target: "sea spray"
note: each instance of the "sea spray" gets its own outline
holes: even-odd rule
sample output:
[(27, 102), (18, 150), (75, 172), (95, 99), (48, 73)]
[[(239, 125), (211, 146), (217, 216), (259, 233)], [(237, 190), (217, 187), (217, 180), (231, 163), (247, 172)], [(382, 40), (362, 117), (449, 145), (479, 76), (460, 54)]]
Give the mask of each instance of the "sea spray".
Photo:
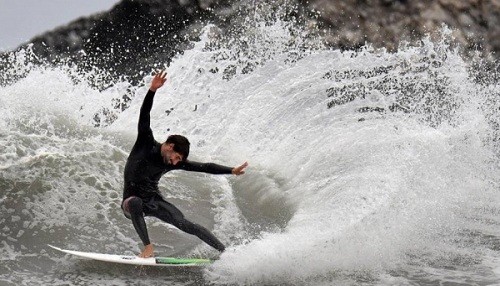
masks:
[[(284, 56), (269, 59), (249, 76), (239, 76), (232, 80), (235, 84), (217, 90), (218, 97), (210, 97), (210, 107), (181, 121), (192, 121), (192, 125), (202, 137), (230, 139), (232, 144), (226, 144), (215, 149), (214, 156), (231, 157), (235, 154), (252, 156), (257, 166), (286, 181), (283, 190), (297, 210), (283, 231), (275, 233), (263, 233), (261, 237), (223, 256), (207, 273), (210, 280), (222, 283), (265, 284), (329, 281), (347, 276), (375, 279), (387, 271), (397, 276), (407, 275), (409, 279), (417, 279), (418, 273), (403, 274), (415, 263), (427, 265), (451, 265), (456, 262), (459, 267), (482, 268), (477, 252), (483, 246), (472, 244), (463, 249), (463, 236), (471, 226), (469, 216), (477, 210), (477, 201), (492, 207), (496, 201), (497, 181), (495, 146), (489, 144), (493, 127), (480, 110), (488, 107), (480, 105), (485, 95), (484, 87), (475, 83), (468, 73), (466, 64), (455, 49), (448, 49), (446, 41), (436, 43), (426, 39), (421, 46), (410, 46), (394, 54), (368, 49), (357, 52), (317, 51), (288, 66)], [(330, 74), (343, 70), (355, 75), (336, 79)], [(224, 126), (224, 135), (209, 128), (217, 124)], [(205, 127), (200, 131), (197, 127), (202, 120)], [(349, 98), (332, 104), (332, 99)]]
[[(369, 48), (348, 52), (302, 45), (301, 33), (284, 21), (254, 25), (258, 28), (240, 48), (238, 41), (221, 41), (211, 37), (212, 25), (192, 48), (177, 56), (168, 67), (169, 83), (157, 92), (151, 116), (155, 139), (162, 142), (169, 133), (185, 134), (192, 143), (192, 159), (234, 165), (249, 161), (248, 177), (236, 178), (170, 172), (159, 185), (164, 195), (182, 209), (186, 216), (212, 229), (229, 247), (213, 265), (197, 272), (148, 272), (147, 276), (138, 276), (135, 270), (109, 267), (55, 256), (44, 245), (56, 242), (66, 248), (113, 253), (136, 253), (141, 249), (135, 231), (120, 209), (123, 166), (135, 137), (138, 114), (150, 77), (136, 87), (121, 81), (100, 88), (90, 83), (93, 75), (76, 72), (72, 66), (35, 66), (22, 73), (22, 77), (0, 88), (2, 156), (0, 182), (2, 190), (0, 227), (3, 259), (0, 279), (18, 284), (33, 282), (87, 284), (162, 282), (168, 277), (180, 285), (194, 281), (200, 284), (305, 284), (314, 285), (349, 284), (498, 283), (499, 214), (496, 107), (499, 88), (496, 82), (479, 82), (471, 75), (469, 63), (445, 42), (425, 40), (418, 46), (407, 46), (394, 53)], [(159, 253), (214, 255), (210, 249), (199, 247), (200, 241), (154, 220), (147, 220)], [(98, 125), (94, 116), (107, 107), (114, 115)], [(113, 101), (126, 94), (130, 95), (126, 106), (113, 109)], [(33, 267), (33, 255), (37, 255), (42, 264)]]

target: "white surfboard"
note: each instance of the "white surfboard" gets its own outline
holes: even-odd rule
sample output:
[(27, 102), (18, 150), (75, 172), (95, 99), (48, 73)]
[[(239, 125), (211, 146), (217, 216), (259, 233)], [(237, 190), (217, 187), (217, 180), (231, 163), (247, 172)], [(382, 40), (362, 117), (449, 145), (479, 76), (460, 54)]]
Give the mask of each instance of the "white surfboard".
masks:
[(170, 266), (168, 267), (177, 266), (201, 266), (209, 264), (213, 262), (213, 261), (209, 259), (193, 258), (183, 258), (161, 257), (142, 258), (135, 256), (108, 254), (97, 253), (68, 250), (62, 249), (51, 245), (47, 245), (50, 247), (61, 252), (77, 256), (94, 260), (116, 263), (136, 265), (155, 266)]

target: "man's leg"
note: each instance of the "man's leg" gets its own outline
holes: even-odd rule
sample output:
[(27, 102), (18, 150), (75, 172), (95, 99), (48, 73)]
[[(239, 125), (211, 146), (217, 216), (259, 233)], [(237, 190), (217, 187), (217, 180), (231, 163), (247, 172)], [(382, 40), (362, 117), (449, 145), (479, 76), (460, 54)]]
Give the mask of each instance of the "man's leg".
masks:
[(143, 206), (143, 200), (137, 197), (133, 196), (128, 198), (124, 201), (122, 206), (125, 216), (132, 220), (135, 229), (144, 245), (145, 246), (151, 245), (149, 238), (147, 229), (144, 217)]
[(157, 200), (158, 209), (151, 212), (151, 209), (147, 215), (151, 215), (156, 217), (163, 221), (173, 225), (179, 229), (185, 232), (196, 236), (209, 245), (221, 252), (225, 251), (225, 246), (207, 229), (197, 224), (191, 222), (186, 219), (180, 210), (170, 203), (163, 200)]

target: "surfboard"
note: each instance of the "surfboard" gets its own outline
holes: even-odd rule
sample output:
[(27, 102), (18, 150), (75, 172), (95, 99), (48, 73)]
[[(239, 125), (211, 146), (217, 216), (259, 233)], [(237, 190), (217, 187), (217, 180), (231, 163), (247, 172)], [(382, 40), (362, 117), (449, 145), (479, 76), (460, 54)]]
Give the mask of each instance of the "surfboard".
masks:
[(136, 256), (109, 254), (76, 251), (63, 249), (51, 245), (47, 245), (50, 247), (61, 252), (84, 258), (101, 261), (115, 263), (128, 264), (132, 265), (153, 266), (164, 266), (168, 267), (177, 266), (184, 266), (182, 267), (191, 266), (202, 266), (207, 265), (213, 262), (213, 260), (201, 258), (183, 258), (165, 257), (161, 257), (141, 258)]

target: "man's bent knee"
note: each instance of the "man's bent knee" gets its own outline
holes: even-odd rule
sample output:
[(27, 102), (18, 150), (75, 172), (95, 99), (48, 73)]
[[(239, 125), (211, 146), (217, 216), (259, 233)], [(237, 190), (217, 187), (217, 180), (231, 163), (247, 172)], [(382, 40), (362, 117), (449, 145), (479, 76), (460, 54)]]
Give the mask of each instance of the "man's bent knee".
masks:
[(141, 214), (143, 213), (143, 204), (142, 200), (138, 197), (132, 196), (123, 201), (122, 208), (126, 217), (130, 219), (132, 215)]

